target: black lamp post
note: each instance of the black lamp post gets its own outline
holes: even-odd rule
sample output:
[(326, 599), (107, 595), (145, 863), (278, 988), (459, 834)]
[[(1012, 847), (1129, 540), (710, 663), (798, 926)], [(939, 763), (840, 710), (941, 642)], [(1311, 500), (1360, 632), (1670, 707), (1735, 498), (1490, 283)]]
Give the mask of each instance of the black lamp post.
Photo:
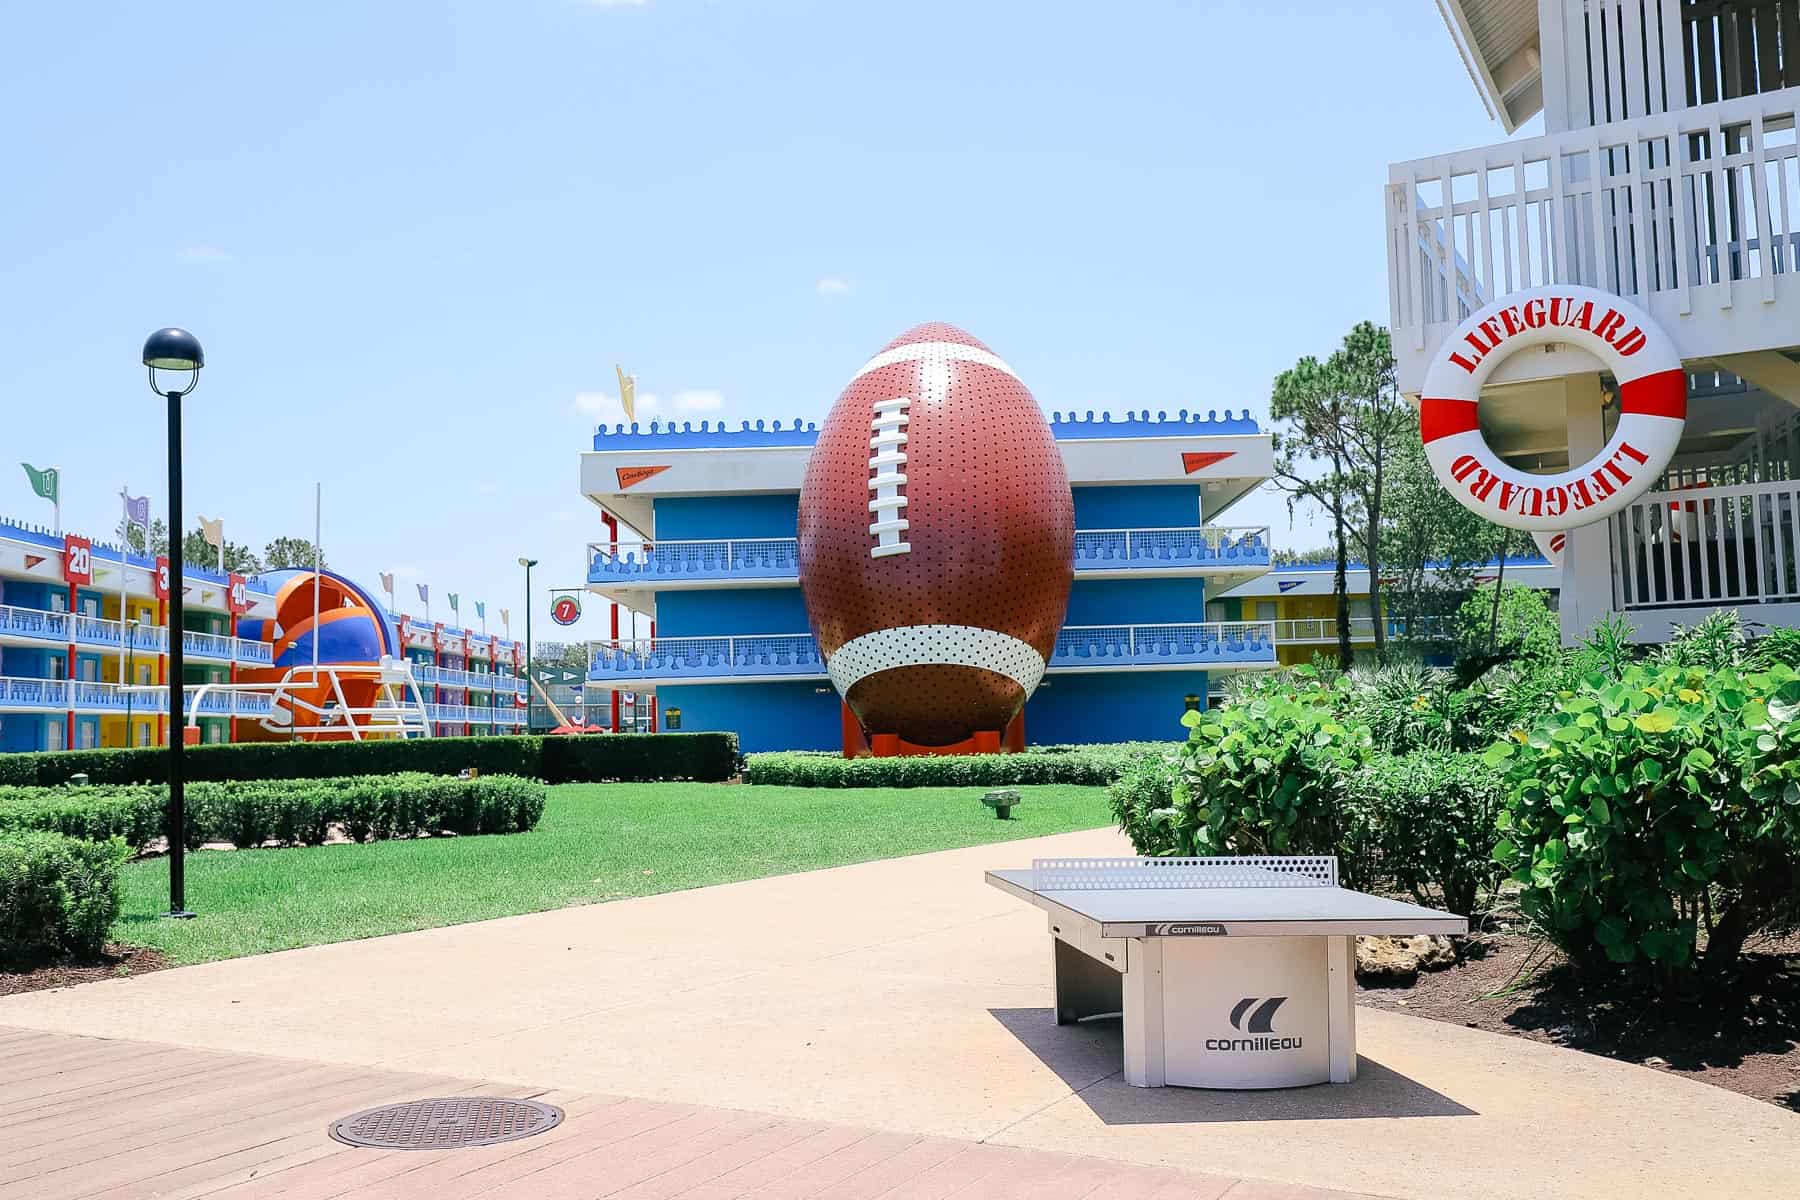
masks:
[(531, 570), (539, 561), (520, 556), (518, 563), (525, 568), (525, 634), (527, 646), (526, 661), (526, 732), (528, 736), (532, 731), (531, 717), (532, 709), (532, 689), (533, 685), (532, 662), (533, 646), (531, 636), (531, 609), (532, 601), (531, 582)]
[[(152, 390), (167, 399), (169, 528), (169, 660), (168, 699), (170, 715), (169, 764), (170, 791), (167, 824), (170, 858), (170, 918), (183, 919), (195, 916), (185, 906), (185, 816), (183, 762), (185, 727), (183, 712), (183, 592), (181, 399), (195, 388), (204, 360), (202, 348), (192, 333), (174, 327), (158, 330), (145, 341), (142, 357)], [(170, 373), (174, 378), (159, 384), (158, 370)]]

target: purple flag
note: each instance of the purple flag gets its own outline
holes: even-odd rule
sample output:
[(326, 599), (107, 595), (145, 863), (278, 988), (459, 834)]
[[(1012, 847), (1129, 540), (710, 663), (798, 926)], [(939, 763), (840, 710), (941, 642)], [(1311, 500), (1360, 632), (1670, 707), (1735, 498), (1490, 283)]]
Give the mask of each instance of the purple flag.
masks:
[(131, 523), (147, 529), (150, 523), (150, 509), (148, 496), (131, 498), (128, 493), (122, 492), (125, 513), (127, 520)]
[(428, 585), (422, 583), (417, 585), (417, 590), (421, 603), (428, 603), (429, 597)]

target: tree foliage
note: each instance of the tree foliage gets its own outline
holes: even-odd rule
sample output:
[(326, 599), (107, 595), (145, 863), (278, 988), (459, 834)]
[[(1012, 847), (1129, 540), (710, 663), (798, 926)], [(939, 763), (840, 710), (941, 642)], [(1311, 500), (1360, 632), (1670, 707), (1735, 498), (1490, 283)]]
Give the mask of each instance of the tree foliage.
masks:
[[(1335, 551), (1339, 665), (1347, 669), (1351, 662), (1349, 607), (1345, 579), (1353, 541), (1369, 571), (1371, 611), (1381, 613), (1382, 536), (1389, 465), (1410, 438), (1416, 439), (1416, 418), (1398, 394), (1390, 332), (1367, 321), (1356, 324), (1327, 360), (1304, 356), (1275, 379), (1271, 400), (1276, 483), (1289, 493), (1290, 508), (1296, 502), (1315, 502), (1331, 516)], [(1385, 656), (1385, 623), (1373, 622), (1377, 656)]]

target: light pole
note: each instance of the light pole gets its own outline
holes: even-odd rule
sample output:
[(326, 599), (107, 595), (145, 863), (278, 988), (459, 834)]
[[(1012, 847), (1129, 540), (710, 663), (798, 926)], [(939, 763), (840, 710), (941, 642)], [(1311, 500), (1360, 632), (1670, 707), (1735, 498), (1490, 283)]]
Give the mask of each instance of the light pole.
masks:
[(125, 622), (127, 649), (126, 657), (125, 678), (121, 680), (127, 703), (127, 747), (136, 746), (135, 729), (133, 723), (133, 687), (135, 683), (135, 631), (139, 621), (135, 618), (128, 618)]
[[(168, 699), (170, 718), (168, 835), (170, 859), (170, 918), (183, 919), (195, 916), (185, 906), (185, 814), (183, 764), (185, 725), (183, 715), (183, 564), (181, 399), (193, 390), (204, 362), (202, 347), (191, 333), (174, 327), (158, 330), (145, 341), (142, 357), (152, 390), (167, 399), (169, 530), (168, 647), (169, 662)], [(172, 372), (183, 387), (171, 382), (159, 386), (157, 371)]]
[(517, 561), (525, 570), (525, 637), (527, 646), (526, 659), (526, 689), (527, 711), (526, 732), (528, 736), (532, 732), (531, 717), (532, 709), (533, 665), (532, 661), (533, 647), (531, 635), (531, 610), (532, 602), (531, 581), (531, 569), (537, 564), (537, 560), (521, 556)]

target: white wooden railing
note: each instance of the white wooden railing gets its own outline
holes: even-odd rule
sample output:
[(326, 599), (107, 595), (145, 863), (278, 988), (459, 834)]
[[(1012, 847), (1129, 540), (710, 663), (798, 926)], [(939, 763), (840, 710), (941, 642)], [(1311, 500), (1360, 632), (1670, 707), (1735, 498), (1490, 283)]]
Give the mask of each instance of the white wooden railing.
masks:
[[(1623, 295), (1667, 316), (1691, 314), (1703, 302), (1718, 308), (1777, 300), (1777, 276), (1795, 274), (1800, 256), (1800, 150), (1794, 135), (1800, 88), (1790, 88), (1392, 165), (1386, 204), (1391, 319), (1397, 353), (1428, 351), (1477, 304), (1532, 286), (1584, 284)], [(1679, 347), (1690, 358), (1710, 347)], [(1402, 378), (1403, 390), (1415, 390), (1418, 380)]]
[(1707, 486), (1646, 494), (1613, 518), (1612, 527), (1617, 567), (1615, 599), (1620, 608), (1635, 609), (1695, 605), (1746, 605), (1800, 600), (1800, 481), (1785, 480), (1732, 486)]

